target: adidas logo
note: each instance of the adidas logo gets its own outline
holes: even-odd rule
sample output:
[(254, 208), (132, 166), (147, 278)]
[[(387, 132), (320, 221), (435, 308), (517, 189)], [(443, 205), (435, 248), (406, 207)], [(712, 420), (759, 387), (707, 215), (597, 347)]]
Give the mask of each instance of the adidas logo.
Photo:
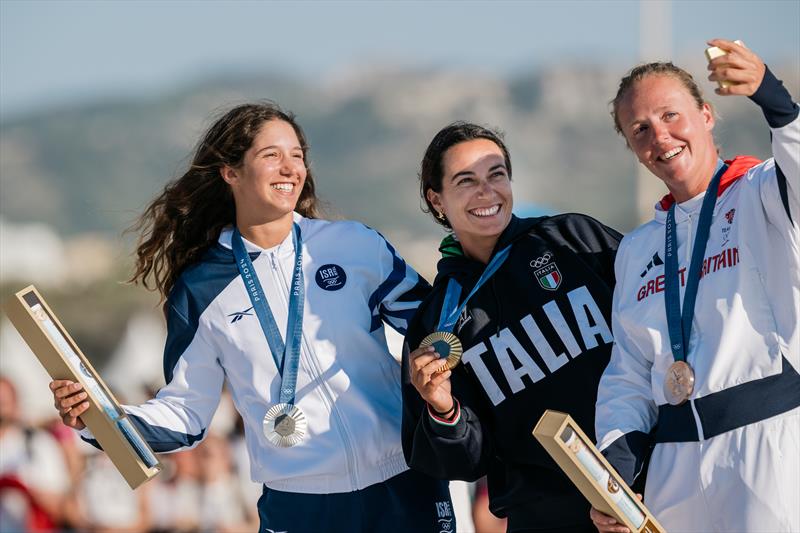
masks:
[(653, 256), (651, 260), (647, 265), (646, 268), (640, 275), (641, 278), (644, 278), (647, 274), (653, 267), (662, 265), (664, 264), (659, 256), (657, 251)]

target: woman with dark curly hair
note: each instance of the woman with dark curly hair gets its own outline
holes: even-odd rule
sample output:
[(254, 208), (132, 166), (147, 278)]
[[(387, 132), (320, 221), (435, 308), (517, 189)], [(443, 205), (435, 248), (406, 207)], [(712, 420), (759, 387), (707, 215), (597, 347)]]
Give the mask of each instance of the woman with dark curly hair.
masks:
[[(165, 300), (168, 333), (164, 357), (165, 387), (145, 405), (124, 407), (129, 417), (157, 453), (196, 446), (205, 436), (226, 379), (244, 423), (253, 480), (265, 486), (259, 503), (260, 531), (441, 531), (443, 521), (455, 528), (447, 485), (407, 469), (400, 445), (400, 369), (388, 351), (383, 328), (384, 320), (402, 333), (429, 286), (376, 231), (356, 222), (318, 220), (318, 203), (307, 157), (308, 143), (294, 117), (270, 103), (241, 105), (224, 114), (205, 134), (186, 173), (170, 184), (148, 207), (137, 226), (141, 233), (134, 281), (152, 282)], [(83, 430), (80, 416), (88, 406), (79, 384), (58, 380), (50, 384), (64, 424)]]

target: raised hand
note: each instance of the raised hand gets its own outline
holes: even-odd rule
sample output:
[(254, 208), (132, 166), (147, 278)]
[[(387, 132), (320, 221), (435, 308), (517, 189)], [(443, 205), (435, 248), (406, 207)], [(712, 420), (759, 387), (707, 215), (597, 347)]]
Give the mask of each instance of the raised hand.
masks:
[(712, 72), (707, 78), (714, 82), (727, 81), (732, 83), (726, 87), (719, 87), (714, 91), (720, 95), (739, 95), (750, 96), (754, 94), (762, 82), (766, 68), (762, 60), (753, 52), (743, 45), (723, 39), (711, 39), (708, 44), (719, 48), (727, 52), (727, 54), (714, 59), (708, 63), (708, 70)]

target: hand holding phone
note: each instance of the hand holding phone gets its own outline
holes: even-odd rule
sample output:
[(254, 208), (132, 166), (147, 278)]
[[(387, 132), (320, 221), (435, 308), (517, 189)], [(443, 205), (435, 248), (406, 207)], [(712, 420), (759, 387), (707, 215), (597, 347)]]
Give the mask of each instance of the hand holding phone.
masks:
[[(717, 58), (728, 54), (728, 52), (716, 46), (711, 46), (705, 50), (705, 54), (709, 63), (710, 62)], [(725, 88), (729, 87), (735, 83), (725, 80), (718, 80), (717, 82), (720, 88)], [(739, 40), (732, 41), (740, 46), (744, 46), (743, 42)]]

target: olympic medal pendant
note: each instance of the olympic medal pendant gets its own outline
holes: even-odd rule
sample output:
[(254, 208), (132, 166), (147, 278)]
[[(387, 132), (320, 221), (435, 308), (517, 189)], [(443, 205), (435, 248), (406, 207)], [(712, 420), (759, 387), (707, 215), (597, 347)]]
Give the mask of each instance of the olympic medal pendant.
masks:
[(436, 372), (443, 372), (447, 370), (452, 370), (460, 362), (463, 351), (462, 345), (457, 336), (449, 332), (441, 331), (437, 331), (426, 336), (421, 342), (420, 347), (424, 347), (433, 346), (441, 359), (445, 359), (444, 363)]
[(307, 421), (304, 413), (298, 406), (285, 403), (280, 403), (271, 407), (267, 412), (263, 421), (263, 430), (266, 437), (272, 444), (278, 447), (291, 447), (296, 445), (303, 441), (307, 431)]
[(684, 361), (676, 361), (668, 368), (665, 378), (663, 389), (665, 397), (669, 404), (674, 405), (679, 405), (685, 402), (692, 393), (695, 380), (694, 372), (689, 364)]

